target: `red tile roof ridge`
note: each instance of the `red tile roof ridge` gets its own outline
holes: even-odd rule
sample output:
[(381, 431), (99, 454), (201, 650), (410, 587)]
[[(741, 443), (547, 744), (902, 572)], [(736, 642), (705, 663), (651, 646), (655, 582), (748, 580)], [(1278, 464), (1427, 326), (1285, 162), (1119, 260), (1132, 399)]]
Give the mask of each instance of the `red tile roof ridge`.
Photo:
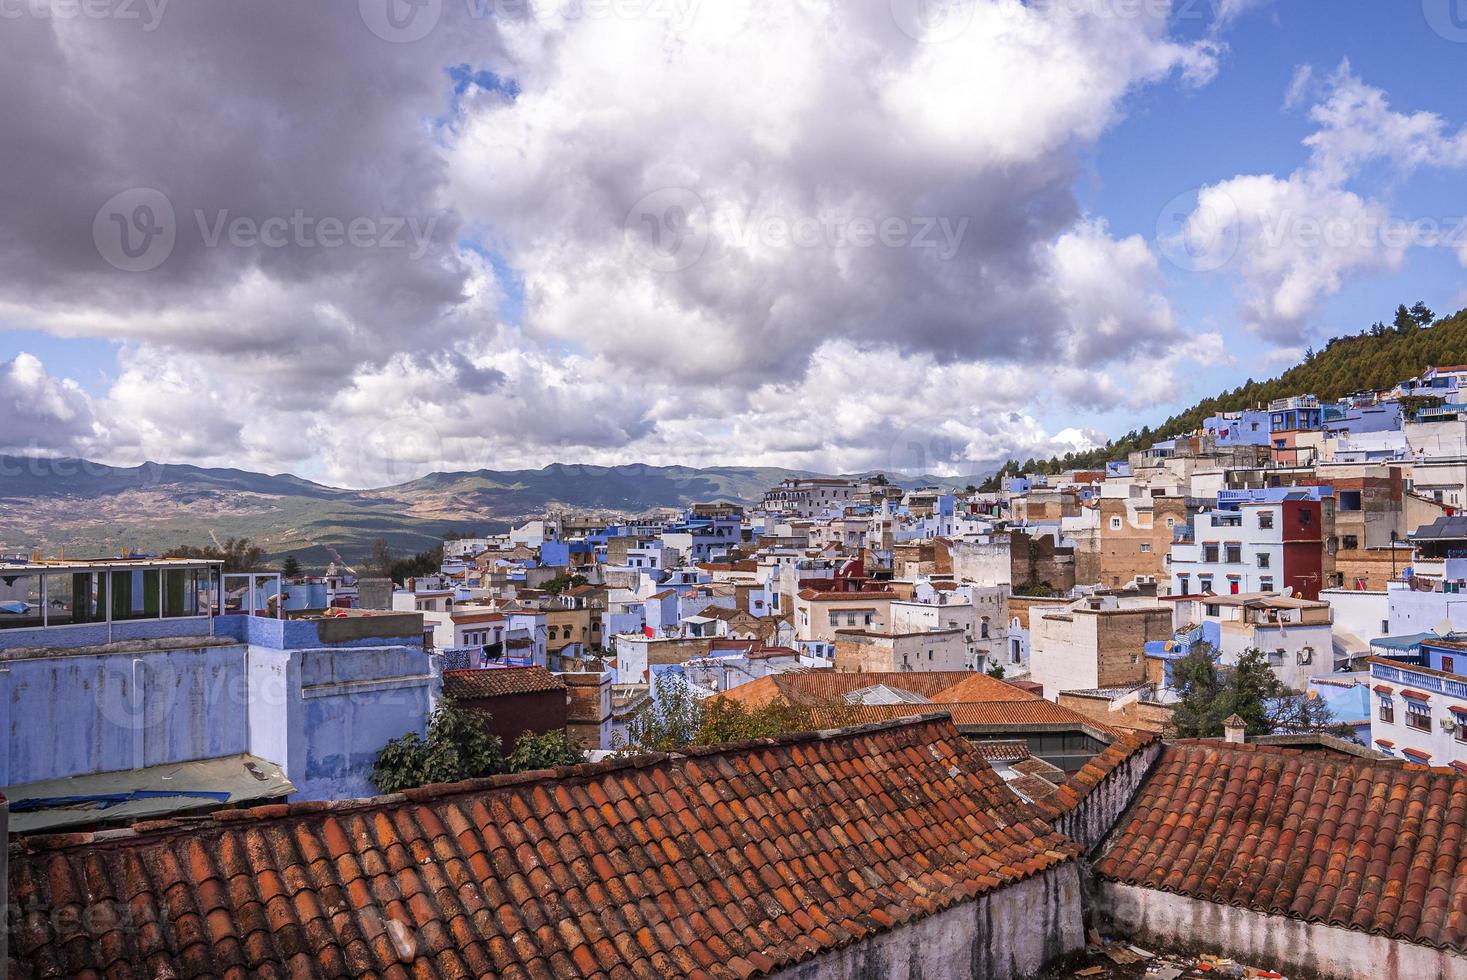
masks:
[[(1373, 765), (1398, 768), (1408, 764), (1399, 759), (1386, 757), (1377, 758), (1347, 757), (1324, 753), (1311, 749), (1303, 749), (1290, 746), (1250, 743), (1229, 743), (1219, 738), (1168, 739), (1166, 745), (1211, 747), (1236, 751), (1266, 753), (1297, 757), (1304, 757), (1337, 766), (1356, 764)], [(1434, 773), (1448, 775), (1458, 775), (1449, 765), (1437, 766), (1417, 766), (1417, 770), (1429, 770)]]
[(68, 849), (119, 840), (131, 840), (223, 824), (237, 824), (322, 813), (369, 812), (408, 802), (421, 802), (537, 783), (542, 781), (587, 778), (622, 770), (639, 770), (686, 758), (708, 758), (742, 752), (755, 748), (773, 748), (870, 735), (885, 731), (952, 723), (945, 710), (863, 723), (842, 728), (816, 730), (707, 746), (687, 746), (675, 752), (650, 752), (543, 770), (499, 774), (451, 783), (430, 784), (389, 794), (332, 801), (307, 801), (218, 810), (204, 815), (135, 822), (129, 826), (101, 831), (12, 837), (9, 848), (27, 853)]
[[(161, 823), (148, 832), (181, 828), (162, 837), (65, 835), (61, 843), (93, 845), (83, 852), (45, 853), (34, 839), (10, 862), (10, 888), (40, 918), (69, 906), (85, 874), (100, 873), (111, 885), (101, 900), (158, 925), (146, 946), (36, 927), (17, 931), (9, 949), (15, 961), (54, 964), (56, 973), (147, 973), (283, 973), (302, 956), (322, 956), (323, 972), (346, 975), (483, 976), (736, 976), (778, 972), (1075, 861), (1083, 849), (1047, 824), (1041, 811), (1008, 792), (994, 770), (951, 724), (913, 720), (791, 736), (727, 745), (578, 766), (537, 774), (519, 774), (359, 801), (256, 808), (260, 820), (303, 814), (299, 819), (243, 826), (215, 820)], [(413, 954), (379, 941), (384, 916), (414, 932)], [(806, 858), (795, 855), (789, 842), (798, 830)], [(496, 790), (459, 796), (484, 784)], [(809, 903), (805, 888), (828, 901)]]
[(1076, 807), (1109, 778), (1112, 774), (1137, 753), (1161, 741), (1161, 737), (1154, 733), (1128, 731), (1120, 734), (1116, 741), (1086, 763), (1080, 770), (1073, 774), (1060, 785), (1050, 802), (1060, 813), (1068, 812)]

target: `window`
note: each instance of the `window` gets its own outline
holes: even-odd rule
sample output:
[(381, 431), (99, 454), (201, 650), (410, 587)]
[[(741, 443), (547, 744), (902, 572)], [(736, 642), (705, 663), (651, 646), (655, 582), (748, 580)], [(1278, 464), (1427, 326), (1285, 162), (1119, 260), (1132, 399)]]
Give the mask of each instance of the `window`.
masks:
[(1150, 543), (1142, 543), (1140, 546), (1140, 552), (1144, 554), (1148, 554), (1152, 552), (1152, 547)]
[(1122, 530), (1122, 521), (1120, 517), (1112, 517), (1110, 520), (1110, 526), (1112, 530)]
[[(1213, 591), (1213, 579), (1210, 577), (1201, 577), (1199, 580), (1199, 590), (1204, 593)], [(1215, 615), (1215, 613), (1210, 612), (1209, 615)], [(1217, 609), (1214, 605), (1211, 609)]]
[(932, 661), (934, 658), (934, 651), (930, 649), (928, 650), (929, 661)]
[(1166, 526), (1170, 529), (1174, 529), (1176, 522), (1174, 517), (1166, 517)]
[(981, 621), (980, 628), (980, 635), (982, 639), (990, 639), (990, 628), (989, 621), (986, 617)]
[(1274, 587), (1274, 580), (1270, 577), (1265, 577), (1260, 579), (1260, 590), (1266, 592), (1273, 591)]
[(1392, 698), (1387, 695), (1381, 695), (1379, 703), (1378, 719), (1382, 722), (1389, 723), (1394, 723), (1394, 706)]
[(1424, 702), (1413, 699), (1407, 699), (1405, 723), (1407, 727), (1420, 731), (1429, 733), (1431, 729), (1431, 718), (1429, 706)]
[(1204, 606), (1204, 612), (1206, 616), (1216, 618), (1220, 616), (1220, 606), (1216, 604), (1208, 604)]
[(1274, 525), (1274, 516), (1272, 511), (1263, 510), (1258, 513), (1258, 525), (1260, 529), (1272, 529)]
[(1301, 510), (1299, 513), (1299, 522), (1301, 526), (1309, 526), (1312, 522), (1312, 513), (1308, 510)]
[(1242, 562), (1242, 549), (1241, 544), (1235, 543), (1228, 543), (1225, 548), (1226, 562), (1232, 564), (1238, 564)]
[(1454, 664), (1454, 657), (1444, 655), (1441, 659), (1441, 670), (1448, 673), (1455, 673)]
[(1216, 543), (1203, 544), (1203, 562), (1211, 564), (1218, 562), (1218, 547)]
[(1341, 547), (1347, 550), (1354, 550), (1358, 549), (1358, 536), (1354, 535), (1343, 535), (1341, 538)]
[(1270, 557), (1269, 553), (1261, 552), (1256, 554), (1257, 567), (1261, 569), (1266, 569), (1270, 567)]
[(1357, 512), (1362, 510), (1362, 491), (1341, 491), (1339, 495), (1339, 500), (1338, 509), (1343, 512)]

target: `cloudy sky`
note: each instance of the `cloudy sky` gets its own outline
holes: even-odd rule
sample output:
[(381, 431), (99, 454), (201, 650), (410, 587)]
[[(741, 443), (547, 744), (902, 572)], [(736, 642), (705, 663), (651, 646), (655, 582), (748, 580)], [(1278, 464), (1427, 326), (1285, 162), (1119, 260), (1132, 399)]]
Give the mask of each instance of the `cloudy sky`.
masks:
[(1467, 305), (1467, 114), (1461, 65), (1467, 54), (1467, 14), (1446, 0), (709, 0), (0, 0), (0, 451), (238, 466), (354, 486), (394, 483), (432, 470), (537, 467), (553, 462), (727, 464), (977, 473), (1001, 459), (1087, 447), (1250, 377), (1275, 375), (1311, 343), (1360, 329), (1418, 297), (1442, 314)]

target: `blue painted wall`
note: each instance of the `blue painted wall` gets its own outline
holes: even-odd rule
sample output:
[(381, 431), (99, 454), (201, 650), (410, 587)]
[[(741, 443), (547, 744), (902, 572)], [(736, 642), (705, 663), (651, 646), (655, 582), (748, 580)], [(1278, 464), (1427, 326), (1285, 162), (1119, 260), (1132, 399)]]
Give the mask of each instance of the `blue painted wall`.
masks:
[[(20, 651), (13, 642), (0, 665), (0, 722), (7, 736), (0, 758), (0, 786), (250, 752), (283, 766), (302, 800), (338, 799), (375, 793), (367, 778), (375, 755), (388, 740), (413, 730), (422, 732), (442, 684), (412, 616), (346, 624), (346, 631), (408, 635), (342, 637), (343, 624), (230, 616), (217, 618), (215, 642), (175, 648), (73, 653), (69, 651), (105, 642), (106, 626), (65, 627), (43, 631), (27, 645), (46, 649)], [(169, 620), (114, 624), (114, 639), (195, 638), (206, 620)]]

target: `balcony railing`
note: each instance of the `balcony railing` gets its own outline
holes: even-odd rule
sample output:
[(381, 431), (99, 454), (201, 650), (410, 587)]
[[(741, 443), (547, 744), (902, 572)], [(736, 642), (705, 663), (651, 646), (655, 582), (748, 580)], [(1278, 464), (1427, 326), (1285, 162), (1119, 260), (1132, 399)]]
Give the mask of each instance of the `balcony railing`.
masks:
[(1371, 675), (1373, 679), (1387, 681), (1444, 694), (1449, 696), (1467, 700), (1467, 682), (1448, 679), (1431, 674), (1417, 673), (1378, 663), (1371, 663)]

